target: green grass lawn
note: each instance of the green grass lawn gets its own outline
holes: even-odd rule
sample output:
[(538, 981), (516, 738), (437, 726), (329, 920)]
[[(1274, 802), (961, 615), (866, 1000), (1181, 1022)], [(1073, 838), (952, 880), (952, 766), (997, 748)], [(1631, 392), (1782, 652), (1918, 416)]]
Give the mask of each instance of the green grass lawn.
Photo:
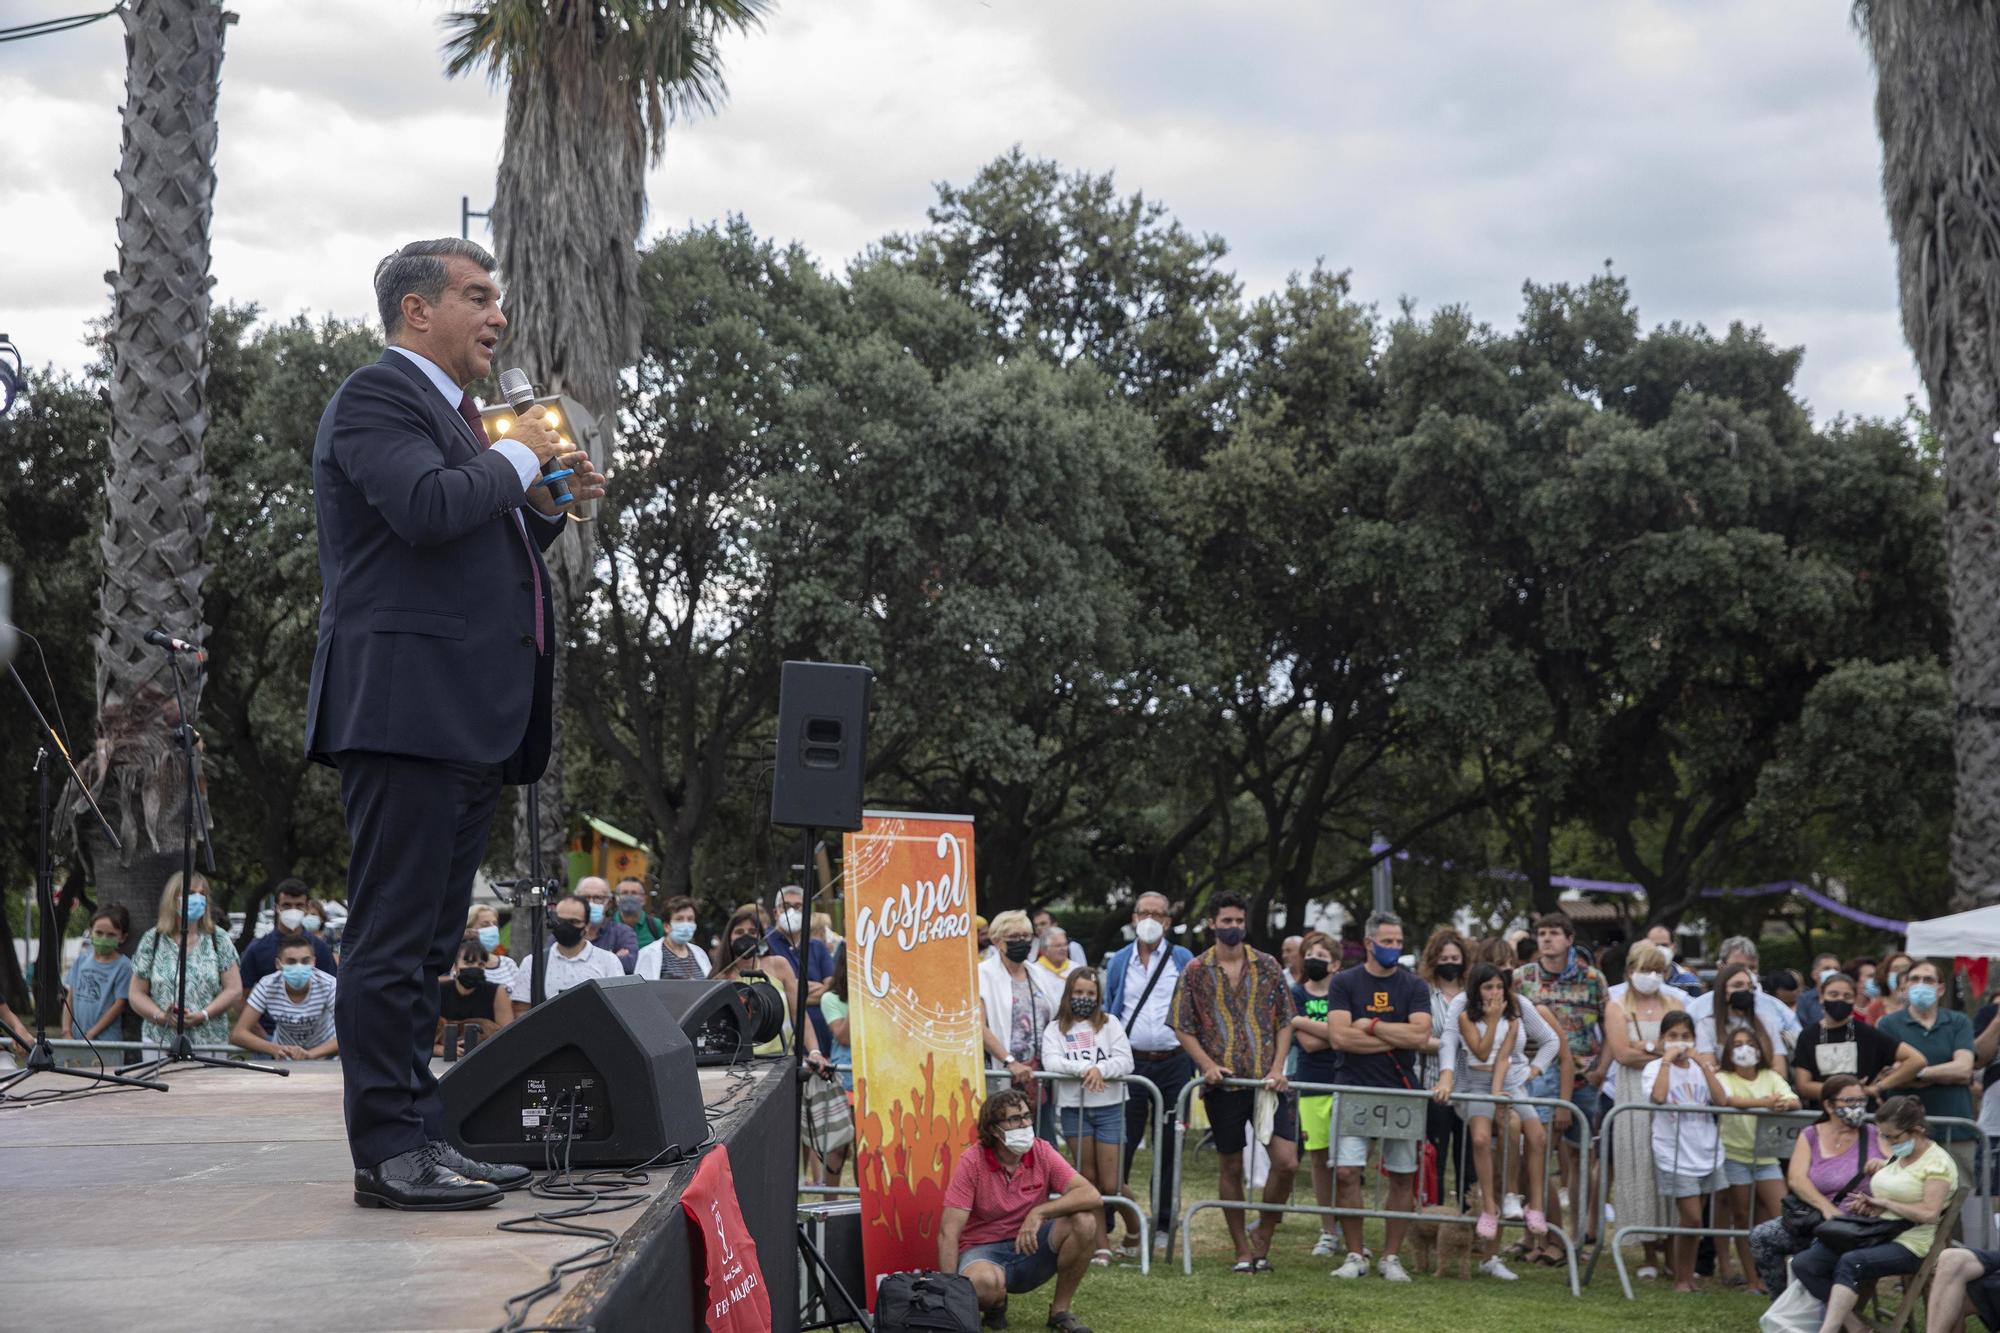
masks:
[[(1174, 1257), (1143, 1276), (1136, 1262), (1091, 1271), (1074, 1302), (1075, 1313), (1098, 1333), (1200, 1331), (1204, 1333), (1390, 1333), (1447, 1328), (1475, 1333), (1517, 1328), (1538, 1333), (1656, 1328), (1666, 1333), (1736, 1333), (1754, 1329), (1765, 1300), (1722, 1288), (1675, 1296), (1667, 1283), (1635, 1283), (1636, 1302), (1623, 1299), (1608, 1254), (1580, 1298), (1569, 1295), (1564, 1270), (1514, 1264), (1521, 1280), (1508, 1284), (1475, 1274), (1471, 1281), (1415, 1275), (1411, 1285), (1389, 1284), (1374, 1274), (1348, 1283), (1327, 1276), (1337, 1261), (1312, 1257), (1309, 1252), (1318, 1234), (1317, 1218), (1293, 1216), (1282, 1225), (1271, 1253), (1275, 1273), (1247, 1277), (1229, 1272), (1233, 1256), (1222, 1215), (1212, 1209), (1196, 1217), (1193, 1276), (1180, 1272), (1178, 1240)], [(1040, 1330), (1047, 1316), (1051, 1287), (1010, 1299), (1009, 1322), (1013, 1330)], [(1182, 1200), (1216, 1197), (1216, 1157), (1204, 1151), (1192, 1159)], [(1301, 1170), (1294, 1202), (1311, 1203), (1310, 1176)], [(1380, 1253), (1383, 1224), (1371, 1221), (1365, 1227), (1368, 1244)], [(1132, 1172), (1135, 1185), (1151, 1167), (1143, 1151)], [(1509, 1227), (1502, 1239), (1510, 1241), (1520, 1230)]]

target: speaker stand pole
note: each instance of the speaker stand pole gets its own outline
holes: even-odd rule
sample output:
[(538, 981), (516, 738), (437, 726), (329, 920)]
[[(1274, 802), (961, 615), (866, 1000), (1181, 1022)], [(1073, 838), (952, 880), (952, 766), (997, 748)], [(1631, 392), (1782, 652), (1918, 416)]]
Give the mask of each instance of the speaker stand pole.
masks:
[[(803, 1108), (805, 1080), (815, 1076), (806, 1065), (805, 1031), (810, 1019), (807, 1003), (811, 937), (810, 924), (812, 909), (820, 888), (816, 881), (815, 830), (808, 828), (802, 829), (803, 863), (803, 895), (796, 973), (797, 992), (794, 1010), (794, 1070), (801, 1108), (793, 1117), (795, 1136), (793, 1163), (804, 1161)], [(811, 1238), (806, 1222), (797, 1222), (798, 1245), (806, 1261), (808, 1280), (816, 1276), (823, 1285), (822, 1292), (830, 1288), (852, 1316), (852, 1320), (837, 1319), (801, 1325), (801, 1331), (842, 1327), (849, 1322), (856, 1322), (865, 1333), (873, 1333), (873, 1325), (862, 1303), (857, 1302), (828, 1264)]]

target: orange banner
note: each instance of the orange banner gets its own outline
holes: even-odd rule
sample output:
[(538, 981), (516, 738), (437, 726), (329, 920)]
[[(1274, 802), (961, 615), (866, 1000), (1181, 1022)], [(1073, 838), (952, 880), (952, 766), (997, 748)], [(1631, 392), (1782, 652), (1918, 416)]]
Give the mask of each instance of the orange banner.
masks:
[(856, 1171), (859, 1185), (867, 1304), (874, 1309), (877, 1278), (890, 1272), (935, 1268), (943, 1195), (958, 1155), (976, 1138), (976, 1119), (984, 1085), (982, 1027), (975, 970), (973, 826), (971, 817), (870, 811), (860, 832), (847, 837), (843, 872), (848, 920), (848, 987), (857, 1125)]

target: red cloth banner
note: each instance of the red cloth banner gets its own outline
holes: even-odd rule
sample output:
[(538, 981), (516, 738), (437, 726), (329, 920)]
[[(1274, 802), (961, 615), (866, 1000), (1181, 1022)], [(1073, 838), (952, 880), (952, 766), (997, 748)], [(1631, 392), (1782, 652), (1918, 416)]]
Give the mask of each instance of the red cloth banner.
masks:
[(770, 1301), (758, 1261), (757, 1250), (740, 1209), (726, 1147), (718, 1144), (705, 1155), (681, 1200), (690, 1224), (690, 1246), (695, 1267), (705, 1267), (706, 1327), (719, 1333), (766, 1333), (773, 1325)]

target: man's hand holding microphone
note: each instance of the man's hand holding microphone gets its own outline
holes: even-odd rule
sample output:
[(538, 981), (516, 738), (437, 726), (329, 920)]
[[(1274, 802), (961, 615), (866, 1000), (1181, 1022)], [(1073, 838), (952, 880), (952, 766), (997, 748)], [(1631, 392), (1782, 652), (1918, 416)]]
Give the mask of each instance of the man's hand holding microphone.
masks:
[[(605, 495), (606, 477), (598, 472), (585, 452), (563, 442), (555, 426), (548, 421), (545, 407), (537, 403), (516, 416), (504, 437), (522, 444), (533, 452), (539, 465), (546, 467), (551, 461), (573, 471), (574, 475), (566, 479), (575, 502), (595, 501)], [(530, 504), (540, 513), (549, 517), (560, 517), (566, 510), (554, 502), (546, 485), (536, 482), (526, 492)]]

